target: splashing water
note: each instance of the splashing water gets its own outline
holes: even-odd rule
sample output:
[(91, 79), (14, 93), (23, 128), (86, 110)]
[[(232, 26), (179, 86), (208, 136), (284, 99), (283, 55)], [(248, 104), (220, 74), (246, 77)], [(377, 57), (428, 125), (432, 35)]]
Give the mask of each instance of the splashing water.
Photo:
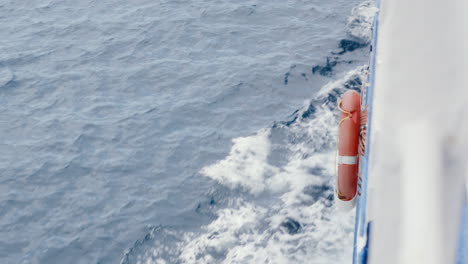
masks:
[[(233, 145), (228, 155), (223, 159), (200, 170), (201, 174), (215, 181), (218, 185), (210, 192), (211, 200), (197, 208), (198, 212), (212, 217), (213, 221), (197, 231), (186, 231), (166, 226), (151, 227), (148, 235), (142, 241), (137, 241), (132, 249), (127, 252), (121, 263), (307, 263), (347, 263), (351, 259), (354, 222), (354, 212), (340, 212), (334, 207), (333, 196), (334, 162), (338, 115), (336, 108), (337, 98), (348, 89), (360, 90), (367, 77), (367, 65), (357, 67), (321, 88), (314, 97), (302, 108), (294, 112), (287, 121), (277, 122), (270, 128), (262, 129), (250, 136), (236, 138), (232, 140)], [(348, 33), (359, 43), (369, 43), (372, 19), (375, 9), (369, 0), (354, 9), (348, 23)]]
[(230, 154), (224, 159), (201, 170), (202, 174), (233, 190), (242, 189), (241, 193), (226, 193), (226, 207), (218, 210), (214, 221), (203, 227), (200, 232), (178, 232), (168, 229), (156, 228), (151, 234), (153, 240), (159, 241), (169, 235), (174, 242), (171, 246), (165, 238), (164, 246), (157, 241), (151, 250), (144, 250), (145, 254), (127, 254), (127, 260), (139, 260), (135, 263), (305, 263), (328, 263), (335, 261), (342, 263), (351, 258), (353, 221), (354, 212), (342, 213), (337, 211), (333, 205), (333, 196), (334, 150), (338, 113), (335, 109), (337, 98), (347, 89), (359, 90), (366, 76), (366, 67), (362, 66), (350, 71), (342, 78), (323, 87), (311, 102), (291, 117), (292, 121), (276, 123), (270, 129), (263, 129), (251, 136), (234, 139)]
[[(336, 255), (337, 260), (350, 257), (350, 252), (342, 252), (344, 248), (351, 248), (352, 213), (338, 214), (332, 206), (332, 186), (330, 181), (333, 177), (333, 149), (337, 116), (334, 112), (335, 98), (348, 86), (358, 89), (363, 80), (363, 69), (359, 68), (345, 76), (345, 78), (324, 88), (323, 94), (316, 99), (307, 107), (296, 114), (301, 117), (290, 125), (278, 124), (271, 129), (259, 131), (255, 136), (235, 140), (231, 153), (226, 159), (203, 170), (205, 175), (223, 184), (230, 186), (239, 185), (253, 193), (269, 192), (271, 204), (264, 206), (237, 198), (235, 206), (221, 211), (217, 220), (204, 228), (207, 232), (188, 243), (182, 257), (185, 262), (201, 261), (205, 263), (212, 263), (212, 256), (208, 249), (214, 248), (225, 255), (224, 263), (300, 263), (312, 259), (317, 263), (330, 261), (330, 255)], [(282, 156), (284, 165), (272, 165), (267, 158), (271, 155)], [(309, 116), (312, 107), (315, 115)]]
[(360, 40), (364, 43), (370, 43), (371, 37), (372, 26), (374, 15), (377, 10), (375, 6), (374, 1), (364, 1), (358, 7), (353, 8), (352, 13), (348, 20), (347, 29), (349, 34), (354, 37)]

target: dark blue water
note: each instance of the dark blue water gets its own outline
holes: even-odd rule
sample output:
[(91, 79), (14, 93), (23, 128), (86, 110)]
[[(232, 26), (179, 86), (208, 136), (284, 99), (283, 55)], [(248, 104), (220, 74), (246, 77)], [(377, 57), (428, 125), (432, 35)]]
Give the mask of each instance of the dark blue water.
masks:
[(11, 1), (0, 1), (0, 188), (0, 263), (289, 263), (347, 261), (351, 250), (352, 214), (335, 217), (330, 194), (336, 119), (334, 109), (336, 97), (346, 88), (358, 89), (364, 77), (368, 54), (367, 38), (370, 25), (364, 8), (351, 12), (361, 1), (338, 0), (288, 1), (149, 1), (87, 1)]

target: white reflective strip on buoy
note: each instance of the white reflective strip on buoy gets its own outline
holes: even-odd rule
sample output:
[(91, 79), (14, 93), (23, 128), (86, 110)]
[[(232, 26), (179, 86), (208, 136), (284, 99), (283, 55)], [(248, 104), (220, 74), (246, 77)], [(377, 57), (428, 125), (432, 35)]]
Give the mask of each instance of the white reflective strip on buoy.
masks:
[(338, 156), (338, 164), (353, 165), (357, 164), (357, 156)]

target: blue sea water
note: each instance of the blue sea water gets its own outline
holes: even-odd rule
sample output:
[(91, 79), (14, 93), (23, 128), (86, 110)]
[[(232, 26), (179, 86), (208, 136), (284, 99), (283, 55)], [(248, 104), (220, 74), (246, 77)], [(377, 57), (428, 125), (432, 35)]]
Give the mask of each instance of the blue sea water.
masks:
[(346, 89), (359, 89), (365, 77), (370, 26), (369, 12), (370, 4), (355, 0), (274, 0), (270, 1), (142, 0), (129, 1), (59, 0), (15, 1), (3, 0), (0, 4), (0, 197), (0, 263), (330, 263), (348, 263), (351, 259), (353, 213), (338, 214), (333, 207), (332, 186), (337, 96)]

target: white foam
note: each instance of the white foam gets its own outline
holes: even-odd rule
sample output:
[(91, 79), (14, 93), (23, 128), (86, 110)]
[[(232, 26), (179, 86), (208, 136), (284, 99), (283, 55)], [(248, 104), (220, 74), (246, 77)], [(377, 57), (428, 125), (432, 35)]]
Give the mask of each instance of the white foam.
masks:
[[(232, 189), (240, 189), (248, 193), (236, 192), (235, 196), (224, 197), (227, 201), (224, 207), (215, 212), (216, 219), (196, 232), (185, 232), (172, 233), (169, 229), (151, 235), (157, 239), (151, 250), (143, 250), (143, 255), (137, 254), (131, 256), (141, 263), (217, 263), (344, 263), (351, 259), (354, 221), (354, 212), (340, 212), (330, 199), (333, 195), (333, 188), (336, 130), (338, 115), (333, 102), (326, 99), (340, 94), (351, 80), (364, 80), (365, 72), (364, 67), (358, 67), (341, 78), (323, 87), (316, 98), (304, 106), (293, 123), (276, 125), (269, 129), (263, 129), (251, 136), (236, 138), (229, 154), (222, 160), (201, 170), (202, 174)], [(170, 247), (163, 243), (169, 237), (178, 241)], [(270, 159), (275, 152), (280, 152), (281, 161)], [(314, 111), (309, 111), (312, 102)], [(311, 114), (303, 117), (307, 111)]]
[[(233, 145), (228, 156), (222, 160), (201, 170), (202, 174), (215, 180), (222, 184), (232, 188), (242, 187), (255, 194), (265, 191), (275, 192), (290, 191), (302, 191), (302, 188), (308, 184), (317, 184), (310, 175), (308, 169), (318, 166), (325, 166), (330, 172), (334, 173), (333, 161), (327, 160), (314, 152), (321, 151), (320, 146), (327, 144), (336, 140), (336, 113), (319, 106), (315, 119), (302, 122), (300, 120), (287, 129), (292, 137), (303, 137), (314, 140), (296, 144), (290, 144), (286, 146), (290, 153), (287, 165), (279, 167), (271, 164), (267, 160), (271, 153), (272, 143), (270, 139), (272, 129), (263, 129), (251, 136), (233, 139)], [(347, 73), (340, 79), (324, 86), (317, 95), (322, 96), (337, 88), (341, 88), (345, 82), (354, 78), (363, 76), (365, 67), (359, 67)], [(326, 158), (334, 157), (334, 154), (328, 154)]]
[[(341, 262), (351, 258), (352, 248), (353, 212), (340, 213), (326, 197), (327, 191), (315, 198), (303, 192), (306, 186), (315, 186), (328, 185), (334, 175), (334, 148), (320, 149), (335, 140), (337, 116), (335, 112), (330, 110), (327, 105), (317, 105), (315, 118), (299, 120), (289, 127), (283, 127), (290, 138), (302, 138), (299, 142), (293, 141), (282, 147), (288, 150), (287, 162), (282, 165), (269, 164), (268, 157), (272, 152), (274, 143), (271, 139), (275, 128), (262, 130), (251, 136), (234, 139), (230, 154), (224, 159), (215, 164), (202, 169), (204, 175), (232, 188), (241, 187), (256, 195), (267, 192), (273, 195), (268, 207), (243, 197), (236, 197), (229, 207), (219, 211), (217, 219), (203, 228), (202, 234), (189, 234), (180, 245), (181, 250), (180, 259), (182, 263), (327, 263), (331, 261)], [(342, 89), (345, 82), (358, 76), (363, 80), (363, 69), (360, 67), (348, 73), (343, 78), (324, 87), (319, 96), (338, 88)], [(300, 227), (290, 233), (284, 225), (288, 219), (293, 219)], [(310, 172), (314, 168), (321, 168), (320, 173)]]
[(215, 164), (202, 169), (201, 173), (230, 187), (234, 187), (241, 186), (249, 188), (253, 192), (259, 192), (265, 190), (266, 186), (274, 183), (265, 180), (266, 175), (274, 172), (276, 168), (268, 164), (267, 159), (271, 146), (269, 139), (270, 130), (264, 129), (252, 136), (244, 137), (233, 139), (233, 145), (229, 155), (223, 160)]
[(374, 1), (369, 0), (364, 2), (352, 9), (352, 15), (348, 19), (347, 29), (349, 34), (354, 37), (365, 43), (370, 43), (372, 30), (372, 25), (374, 16), (378, 9), (375, 6)]

